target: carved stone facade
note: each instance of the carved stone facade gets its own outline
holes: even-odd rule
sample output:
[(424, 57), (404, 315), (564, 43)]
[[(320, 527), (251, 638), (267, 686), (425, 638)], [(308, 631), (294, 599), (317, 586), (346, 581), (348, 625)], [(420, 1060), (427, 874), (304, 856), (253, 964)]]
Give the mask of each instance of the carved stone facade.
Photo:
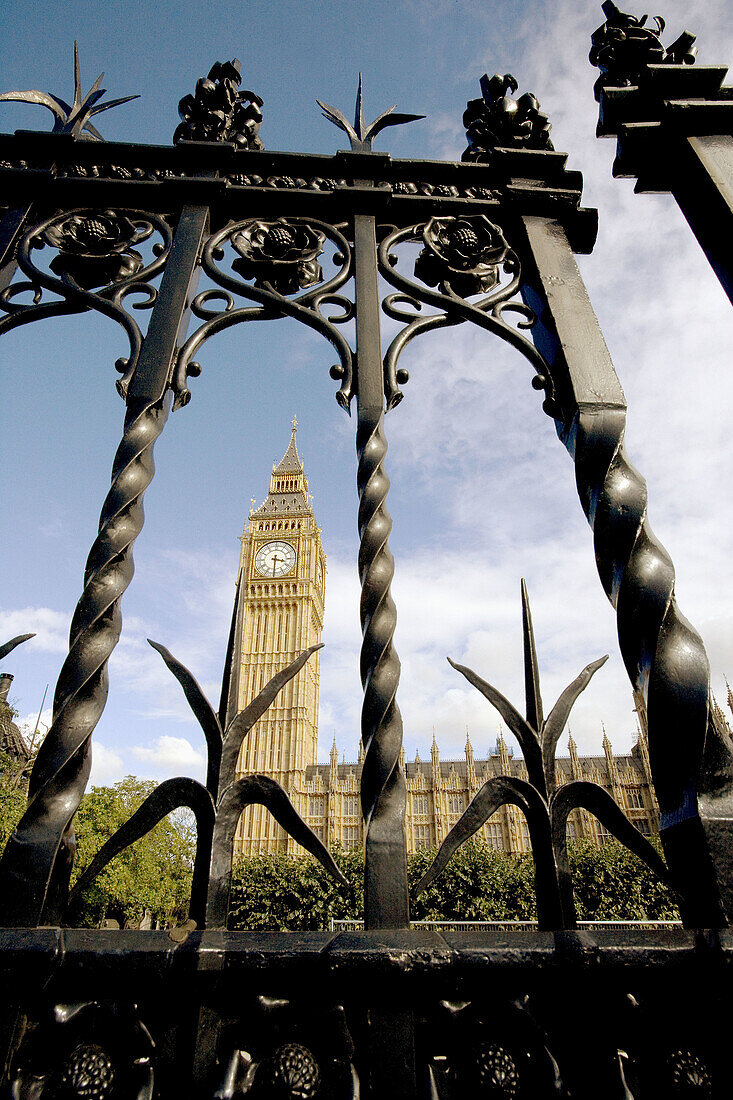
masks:
[[(418, 752), (414, 761), (404, 761), (408, 791), (406, 823), (408, 851), (439, 845), (486, 780), (495, 775), (508, 775), (528, 779), (524, 761), (513, 757), (501, 734), (494, 750), (486, 759), (476, 759), (468, 737), (462, 760), (442, 760), (434, 734), (429, 761), (422, 761)], [(579, 756), (573, 738), (569, 738), (569, 757), (557, 759), (558, 783), (580, 778), (597, 783), (607, 789), (638, 829), (647, 836), (659, 832), (659, 810), (651, 782), (647, 742), (642, 728), (630, 754), (615, 756), (609, 739), (604, 733), (602, 756)], [(364, 837), (358, 802), (361, 759), (353, 763), (339, 763), (334, 743), (329, 764), (317, 764), (307, 769), (303, 812), (309, 824), (328, 846), (360, 847)], [(482, 830), (482, 837), (489, 846), (516, 854), (530, 852), (529, 835), (521, 810), (508, 805), (492, 816)], [(603, 845), (609, 836), (594, 816), (582, 809), (572, 812), (567, 825), (571, 836)]]

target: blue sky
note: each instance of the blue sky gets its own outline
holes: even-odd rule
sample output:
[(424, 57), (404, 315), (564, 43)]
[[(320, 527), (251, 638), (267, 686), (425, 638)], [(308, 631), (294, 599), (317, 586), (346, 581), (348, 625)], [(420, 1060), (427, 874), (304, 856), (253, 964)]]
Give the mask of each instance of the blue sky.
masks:
[[(104, 69), (109, 97), (139, 92), (142, 98), (98, 118), (106, 139), (168, 144), (177, 123), (177, 102), (217, 60), (241, 58), (245, 85), (265, 99), (261, 136), (267, 148), (328, 153), (343, 145), (342, 136), (322, 118), (315, 97), (351, 112), (358, 73), (363, 70), (367, 118), (392, 105), (428, 118), (384, 133), (375, 145), (396, 157), (459, 158), (465, 143), (460, 117), (483, 72), (512, 72), (550, 115), (555, 145), (585, 177), (584, 204), (599, 207), (601, 226), (595, 254), (579, 261), (629, 402), (628, 450), (649, 484), (651, 523), (677, 566), (679, 603), (707, 642), (718, 697), (733, 669), (730, 490), (731, 470), (730, 309), (670, 196), (634, 196), (632, 182), (611, 180), (613, 142), (595, 140), (594, 72), (586, 61), (590, 34), (603, 18), (596, 3), (518, 3), (514, 0), (380, 0), (355, 6), (306, 0), (279, 3), (24, 3), (6, 0), (2, 58), (2, 88), (38, 88), (71, 97), (73, 40), (78, 39), (85, 87)], [(404, 666), (400, 698), (408, 756), (428, 749), (434, 725), (445, 754), (461, 752), (468, 724), (478, 757), (496, 740), (497, 716), (447, 665), (445, 655), (472, 666), (519, 704), (522, 698), (519, 580), (524, 575), (530, 588), (547, 706), (587, 662), (608, 651), (613, 656), (581, 699), (570, 725), (583, 751), (599, 751), (602, 720), (618, 748), (629, 748), (635, 726), (631, 695), (617, 652), (614, 614), (596, 576), (590, 534), (575, 493), (572, 465), (543, 412), (525, 361), (483, 332), (455, 331), (424, 338), (404, 355), (411, 377), (404, 402), (387, 419), (398, 615), (397, 648)], [(204, 746), (177, 687), (144, 638), (168, 645), (217, 699), (242, 529), (251, 498), (263, 499), (271, 466), (286, 447), (293, 412), (329, 563), (321, 693), (321, 756), (325, 758), (333, 733), (348, 760), (356, 757), (360, 698), (354, 426), (333, 401), (330, 348), (314, 334), (286, 321), (242, 327), (209, 342), (189, 407), (172, 416), (156, 450), (157, 475), (146, 498), (146, 525), (135, 549), (136, 576), (123, 604), (126, 629), (111, 663), (110, 701), (95, 734), (94, 781), (107, 783), (130, 771), (141, 775), (200, 774)], [(124, 415), (112, 366), (125, 347), (116, 326), (98, 317), (47, 319), (0, 340), (3, 493), (6, 530), (1, 561), (0, 635), (38, 631), (4, 666), (16, 676), (12, 696), (24, 719), (37, 710), (47, 681), (52, 693)], [(685, 28), (697, 33), (701, 63), (724, 63), (732, 56), (733, 28), (725, 4), (666, 2), (667, 42)], [(0, 129), (50, 128), (50, 115), (40, 109), (0, 103)]]

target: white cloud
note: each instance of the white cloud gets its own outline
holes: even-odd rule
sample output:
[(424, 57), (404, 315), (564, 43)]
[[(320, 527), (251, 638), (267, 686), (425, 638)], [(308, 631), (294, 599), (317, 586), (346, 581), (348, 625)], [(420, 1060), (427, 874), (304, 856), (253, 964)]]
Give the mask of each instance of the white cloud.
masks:
[(119, 753), (95, 739), (92, 743), (92, 765), (89, 786), (111, 786), (122, 779), (126, 773), (122, 757)]
[(34, 632), (35, 636), (23, 645), (33, 649), (57, 653), (66, 653), (68, 646), (68, 634), (70, 622), (70, 614), (45, 607), (26, 607), (15, 609), (0, 610), (0, 636), (4, 642), (18, 635)]
[(152, 747), (136, 745), (132, 749), (132, 754), (145, 765), (146, 772), (158, 778), (166, 778), (181, 775), (190, 775), (195, 778), (202, 778), (205, 768), (205, 759), (203, 753), (198, 750), (185, 738), (168, 735), (161, 735), (154, 742)]

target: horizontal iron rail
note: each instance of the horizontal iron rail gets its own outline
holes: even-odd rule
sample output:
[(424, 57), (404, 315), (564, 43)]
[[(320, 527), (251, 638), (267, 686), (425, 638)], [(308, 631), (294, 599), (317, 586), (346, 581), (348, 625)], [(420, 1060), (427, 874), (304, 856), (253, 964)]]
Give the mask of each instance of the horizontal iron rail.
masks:
[[(503, 931), (538, 930), (537, 920), (457, 920), (414, 920), (410, 922), (411, 928), (420, 928), (438, 931)], [(678, 920), (666, 920), (654, 921), (634, 920), (584, 921), (580, 919), (577, 923), (578, 928), (590, 931), (621, 929), (626, 928), (654, 930), (661, 930), (669, 928), (682, 928), (682, 922)], [(363, 922), (354, 920), (331, 918), (330, 931), (357, 931), (363, 929)]]

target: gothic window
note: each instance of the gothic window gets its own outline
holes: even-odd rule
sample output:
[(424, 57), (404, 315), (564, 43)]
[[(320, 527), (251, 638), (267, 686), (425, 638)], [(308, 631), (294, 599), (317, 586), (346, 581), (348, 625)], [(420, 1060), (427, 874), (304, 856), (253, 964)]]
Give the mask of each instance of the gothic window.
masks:
[(312, 796), (310, 799), (309, 811), (310, 815), (318, 817), (323, 816), (324, 808), (324, 799), (320, 796)]
[(648, 818), (646, 817), (638, 817), (640, 818), (635, 818), (633, 822), (635, 826), (643, 835), (647, 836), (651, 835), (651, 830)]
[(603, 846), (611, 839), (610, 834), (600, 821), (596, 820), (595, 823), (597, 837), (599, 845)]
[(568, 819), (566, 825), (566, 838), (570, 840), (576, 839), (577, 835), (576, 823), (570, 819)]
[(429, 811), (428, 808), (428, 795), (413, 795), (412, 802), (413, 813), (417, 815), (427, 815)]
[(452, 814), (459, 814), (463, 812), (464, 806), (464, 802), (463, 795), (458, 794), (448, 796), (448, 812)]
[(641, 787), (630, 787), (626, 789), (627, 805), (631, 808), (644, 808), (644, 803)]
[(312, 829), (313, 833), (322, 841), (324, 836), (323, 826), (313, 826)]
[(358, 816), (360, 812), (358, 796), (345, 796), (343, 800), (343, 815), (349, 817)]
[(501, 850), (505, 849), (502, 824), (499, 822), (490, 822), (485, 825), (485, 835), (488, 846), (493, 849)]
[(429, 825), (416, 825), (413, 829), (415, 846), (417, 848), (428, 848), (430, 842), (429, 829)]
[(343, 843), (345, 848), (354, 848), (358, 847), (360, 840), (358, 826), (345, 826), (343, 829)]
[(526, 852), (531, 850), (531, 844), (528, 824), (526, 820), (522, 819), (520, 823), (523, 848)]

